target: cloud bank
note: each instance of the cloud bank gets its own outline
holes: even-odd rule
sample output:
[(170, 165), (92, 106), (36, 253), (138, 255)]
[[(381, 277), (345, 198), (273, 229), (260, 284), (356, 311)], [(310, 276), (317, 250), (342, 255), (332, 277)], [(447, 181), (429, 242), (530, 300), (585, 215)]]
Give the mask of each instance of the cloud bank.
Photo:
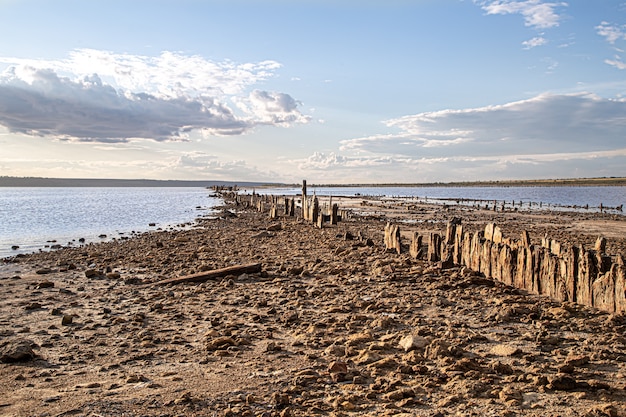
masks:
[[(623, 175), (626, 158), (624, 135), (626, 131), (626, 100), (605, 99), (589, 93), (573, 94), (542, 94), (527, 100), (477, 108), (419, 113), (385, 121), (384, 124), (395, 131), (386, 134), (342, 140), (339, 154), (319, 152), (297, 162), (300, 168), (319, 171), (364, 170), (382, 166), (405, 171), (409, 175), (420, 175), (419, 182), (427, 175), (440, 180), (487, 179), (497, 177), (522, 178), (563, 176), (552, 170), (559, 162), (559, 171), (565, 165), (572, 176), (599, 175), (606, 169), (606, 175)], [(588, 174), (581, 173), (582, 169), (590, 169)]]
[(84, 49), (73, 51), (68, 59), (59, 61), (27, 60), (3, 57), (0, 62), (9, 65), (0, 76), (0, 124), (14, 133), (54, 137), (60, 139), (95, 142), (124, 142), (134, 139), (150, 139), (158, 141), (185, 140), (190, 131), (199, 130), (211, 135), (240, 135), (258, 126), (269, 125), (285, 127), (297, 123), (307, 123), (309, 118), (300, 112), (297, 101), (285, 93), (256, 90), (246, 92), (250, 87), (273, 76), (280, 64), (271, 60), (258, 63), (236, 64), (229, 62), (215, 63), (196, 56), (186, 56), (166, 51), (156, 58)]
[(480, 6), (487, 14), (498, 14), (502, 15), (511, 14), (520, 14), (524, 17), (525, 25), (535, 29), (546, 29), (558, 26), (562, 17), (555, 9), (568, 6), (566, 2), (543, 2), (539, 0), (513, 1), (509, 0), (483, 1), (475, 0), (474, 2)]

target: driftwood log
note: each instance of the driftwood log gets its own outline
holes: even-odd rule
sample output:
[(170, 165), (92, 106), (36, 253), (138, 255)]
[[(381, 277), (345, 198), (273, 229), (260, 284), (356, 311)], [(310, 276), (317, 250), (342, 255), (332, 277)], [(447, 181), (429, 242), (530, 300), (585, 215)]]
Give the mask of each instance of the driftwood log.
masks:
[(152, 286), (157, 286), (171, 284), (176, 284), (190, 282), (202, 282), (230, 275), (237, 275), (247, 273), (256, 273), (261, 272), (261, 263), (253, 263), (251, 264), (237, 265), (214, 270), (197, 273), (169, 279), (163, 280), (150, 284)]

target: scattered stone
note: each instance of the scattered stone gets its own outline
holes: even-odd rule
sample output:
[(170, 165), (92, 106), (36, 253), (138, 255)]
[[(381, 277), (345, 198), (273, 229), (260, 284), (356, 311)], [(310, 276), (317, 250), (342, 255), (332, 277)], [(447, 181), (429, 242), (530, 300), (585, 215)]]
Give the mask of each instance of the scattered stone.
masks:
[(236, 344), (235, 340), (231, 337), (227, 336), (220, 336), (207, 341), (206, 345), (206, 349), (210, 351), (214, 351), (227, 348), (231, 346), (235, 346)]
[(553, 376), (548, 379), (548, 383), (547, 388), (552, 390), (561, 391), (571, 391), (576, 390), (578, 386), (576, 380), (572, 377), (568, 375), (562, 374), (558, 374)]
[(408, 335), (401, 339), (398, 345), (406, 352), (417, 349), (424, 349), (428, 344), (428, 340), (425, 338), (420, 336)]
[(10, 341), (0, 349), (0, 362), (7, 363), (27, 362), (36, 358), (36, 355), (33, 350), (33, 346), (37, 346), (33, 341), (24, 339), (19, 339), (17, 340)]
[(53, 288), (55, 286), (54, 282), (48, 281), (44, 281), (40, 282), (35, 285), (35, 289)]
[(73, 315), (70, 315), (67, 314), (63, 315), (61, 324), (64, 326), (67, 326), (73, 323)]

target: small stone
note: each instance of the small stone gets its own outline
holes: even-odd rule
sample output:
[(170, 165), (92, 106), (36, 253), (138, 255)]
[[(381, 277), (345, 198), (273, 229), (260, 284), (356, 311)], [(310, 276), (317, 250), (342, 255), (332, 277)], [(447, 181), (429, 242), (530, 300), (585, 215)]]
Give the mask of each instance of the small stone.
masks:
[(521, 352), (519, 348), (513, 346), (502, 344), (494, 346), (491, 350), (491, 353), (497, 356), (514, 356), (520, 354)]
[(283, 228), (281, 223), (276, 223), (267, 227), (266, 230), (271, 232), (274, 231), (279, 231)]
[(73, 316), (71, 315), (63, 315), (61, 324), (65, 326), (69, 325), (73, 323)]
[(552, 390), (565, 391), (574, 391), (577, 387), (577, 383), (575, 379), (570, 376), (562, 374), (558, 374), (550, 378), (547, 388)]
[(126, 382), (127, 383), (132, 383), (147, 382), (148, 380), (147, 378), (142, 375), (134, 374), (127, 377)]
[(328, 369), (328, 372), (332, 374), (333, 373), (338, 373), (347, 374), (348, 370), (347, 365), (345, 362), (339, 361), (335, 361), (330, 364), (330, 365)]
[(206, 347), (208, 351), (214, 351), (220, 349), (225, 349), (231, 346), (235, 346), (236, 344), (235, 340), (228, 336), (220, 336), (222, 337), (217, 337), (207, 342)]
[(33, 360), (36, 356), (32, 347), (35, 343), (29, 340), (24, 339), (20, 340), (11, 341), (0, 350), (0, 363), (8, 363), (27, 362)]
[(510, 387), (504, 387), (499, 393), (500, 400), (508, 405), (520, 405), (523, 400), (523, 396), (522, 392), (514, 388)]
[(55, 286), (54, 282), (48, 281), (44, 281), (37, 283), (35, 287), (37, 289), (52, 288)]
[(62, 398), (59, 396), (51, 396), (53, 397), (48, 397), (44, 399), (43, 400), (44, 403), (51, 403), (59, 401)]
[(587, 355), (570, 355), (572, 356), (568, 356), (565, 362), (566, 365), (570, 365), (574, 367), (580, 367), (585, 365), (589, 363), (590, 359), (591, 358)]
[(41, 268), (43, 269), (38, 269), (36, 272), (36, 274), (41, 275), (49, 274), (53, 272), (54, 271), (50, 268)]
[(84, 272), (84, 273), (87, 278), (92, 278), (96, 277), (100, 275), (100, 272), (94, 269), (89, 269)]
[(280, 406), (284, 407), (289, 405), (290, 403), (290, 398), (288, 394), (284, 393), (274, 392), (272, 395), (272, 403), (278, 406)]
[(428, 342), (426, 338), (420, 336), (408, 335), (401, 339), (398, 345), (407, 352), (417, 349), (423, 349), (427, 346)]

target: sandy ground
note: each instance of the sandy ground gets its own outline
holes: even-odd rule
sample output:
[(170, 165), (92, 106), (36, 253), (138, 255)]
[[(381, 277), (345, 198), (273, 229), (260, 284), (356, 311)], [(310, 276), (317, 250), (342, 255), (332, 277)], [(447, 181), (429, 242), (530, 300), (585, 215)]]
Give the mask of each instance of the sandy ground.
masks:
[[(625, 252), (626, 222), (623, 216), (534, 212), (505, 212), (353, 199), (339, 203), (356, 207), (361, 214), (320, 230), (294, 217), (271, 220), (266, 215), (229, 206), (220, 218), (200, 220), (187, 231), (151, 232), (132, 239), (7, 259), (0, 263), (0, 395), (0, 416), (299, 416), (626, 416), (626, 319), (572, 304), (563, 304), (528, 294), (483, 278), (462, 267), (443, 271), (427, 262), (385, 252), (382, 246), (383, 226), (389, 220), (400, 223), (404, 233), (444, 230), (446, 222), (455, 217), (477, 229), (494, 220), (509, 237), (527, 229), (536, 242), (547, 233), (549, 237), (592, 245), (600, 233), (608, 238), (609, 253)], [(151, 284), (168, 278), (247, 263), (261, 263), (263, 272), (228, 276), (206, 282), (159, 286)]]

